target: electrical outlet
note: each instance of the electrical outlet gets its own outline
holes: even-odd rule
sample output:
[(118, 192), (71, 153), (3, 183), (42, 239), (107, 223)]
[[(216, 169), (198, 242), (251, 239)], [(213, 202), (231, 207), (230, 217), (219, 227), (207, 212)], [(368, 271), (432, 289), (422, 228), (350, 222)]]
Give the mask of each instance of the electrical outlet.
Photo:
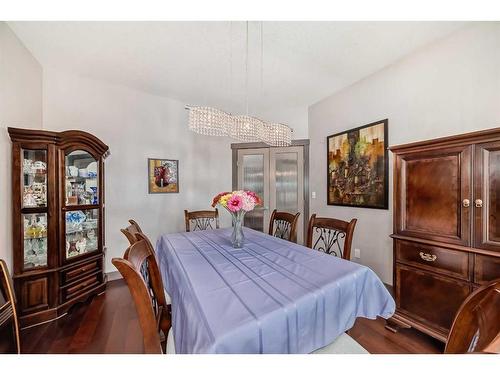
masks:
[(356, 248), (354, 250), (354, 256), (355, 258), (359, 258), (361, 257), (360, 252), (361, 252), (360, 249)]
[(313, 191), (311, 194), (311, 198), (314, 199), (316, 199), (316, 192)]

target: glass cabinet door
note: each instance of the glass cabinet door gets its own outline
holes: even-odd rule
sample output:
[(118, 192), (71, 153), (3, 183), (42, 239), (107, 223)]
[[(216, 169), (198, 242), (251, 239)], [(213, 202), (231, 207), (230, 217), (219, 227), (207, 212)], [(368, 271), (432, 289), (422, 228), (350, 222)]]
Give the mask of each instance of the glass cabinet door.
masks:
[(92, 155), (85, 151), (81, 150), (77, 150), (69, 153), (65, 157), (65, 202), (66, 206), (79, 205), (96, 205), (99, 203), (98, 178), (99, 174), (98, 167), (98, 162), (94, 159)]
[(22, 153), (22, 208), (47, 207), (47, 150), (33, 150), (23, 149), (21, 155)]
[(32, 214), (22, 214), (23, 223), (24, 251), (24, 269), (34, 268), (47, 266), (47, 213), (34, 213)]
[(67, 259), (94, 251), (98, 249), (99, 228), (98, 223), (99, 213), (99, 209), (91, 209), (87, 210), (83, 210), (67, 211), (65, 215), (65, 225), (66, 231), (65, 235), (66, 241), (66, 259)]

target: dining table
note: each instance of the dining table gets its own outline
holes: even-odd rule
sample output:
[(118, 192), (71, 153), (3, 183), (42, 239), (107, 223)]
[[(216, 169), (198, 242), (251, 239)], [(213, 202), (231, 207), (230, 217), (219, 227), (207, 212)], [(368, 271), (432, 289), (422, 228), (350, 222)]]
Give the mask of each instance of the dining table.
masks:
[(242, 248), (233, 248), (230, 240), (232, 228), (165, 234), (160, 235), (156, 244), (156, 255), (166, 291), (170, 296), (172, 309), (172, 326), (176, 353), (310, 353), (329, 344), (352, 327), (358, 317), (374, 319), (378, 316), (389, 318), (395, 311), (394, 300), (378, 276), (368, 267), (318, 251), (245, 227), (244, 232), (245, 240)]

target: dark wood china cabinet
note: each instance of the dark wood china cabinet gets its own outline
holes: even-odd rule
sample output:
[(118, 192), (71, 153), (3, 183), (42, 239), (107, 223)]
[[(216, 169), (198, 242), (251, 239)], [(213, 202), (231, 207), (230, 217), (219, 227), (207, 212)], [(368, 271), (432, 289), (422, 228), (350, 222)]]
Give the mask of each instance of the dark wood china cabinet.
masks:
[(470, 293), (481, 285), (500, 277), (500, 128), (398, 146), (389, 148), (394, 154), (394, 234), (394, 286), (397, 308), (396, 313), (388, 322), (387, 328), (394, 330), (400, 327), (414, 327), (442, 341), (446, 341), (453, 319), (461, 304)]
[(62, 315), (73, 305), (103, 291), (106, 287), (103, 271), (104, 241), (104, 159), (108, 154), (108, 146), (91, 134), (74, 130), (61, 132), (8, 128), (12, 147), (13, 277), (21, 325), (28, 326), (53, 319)]

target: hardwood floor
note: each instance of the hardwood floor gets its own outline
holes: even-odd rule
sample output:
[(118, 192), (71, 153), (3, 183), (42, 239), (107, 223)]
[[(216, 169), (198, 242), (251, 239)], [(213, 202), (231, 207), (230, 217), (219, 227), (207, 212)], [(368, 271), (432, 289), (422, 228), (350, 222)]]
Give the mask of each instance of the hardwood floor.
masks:
[[(56, 321), (30, 328), (21, 331), (22, 353), (83, 353), (88, 354), (111, 353), (142, 353), (143, 349), (141, 333), (134, 306), (127, 287), (122, 280), (108, 282), (107, 291), (84, 304), (77, 305), (65, 316)], [(444, 348), (443, 344), (412, 329), (403, 329), (396, 334), (389, 331), (384, 328), (385, 321), (381, 318), (374, 320), (359, 318), (349, 334), (371, 353), (441, 353)]]

